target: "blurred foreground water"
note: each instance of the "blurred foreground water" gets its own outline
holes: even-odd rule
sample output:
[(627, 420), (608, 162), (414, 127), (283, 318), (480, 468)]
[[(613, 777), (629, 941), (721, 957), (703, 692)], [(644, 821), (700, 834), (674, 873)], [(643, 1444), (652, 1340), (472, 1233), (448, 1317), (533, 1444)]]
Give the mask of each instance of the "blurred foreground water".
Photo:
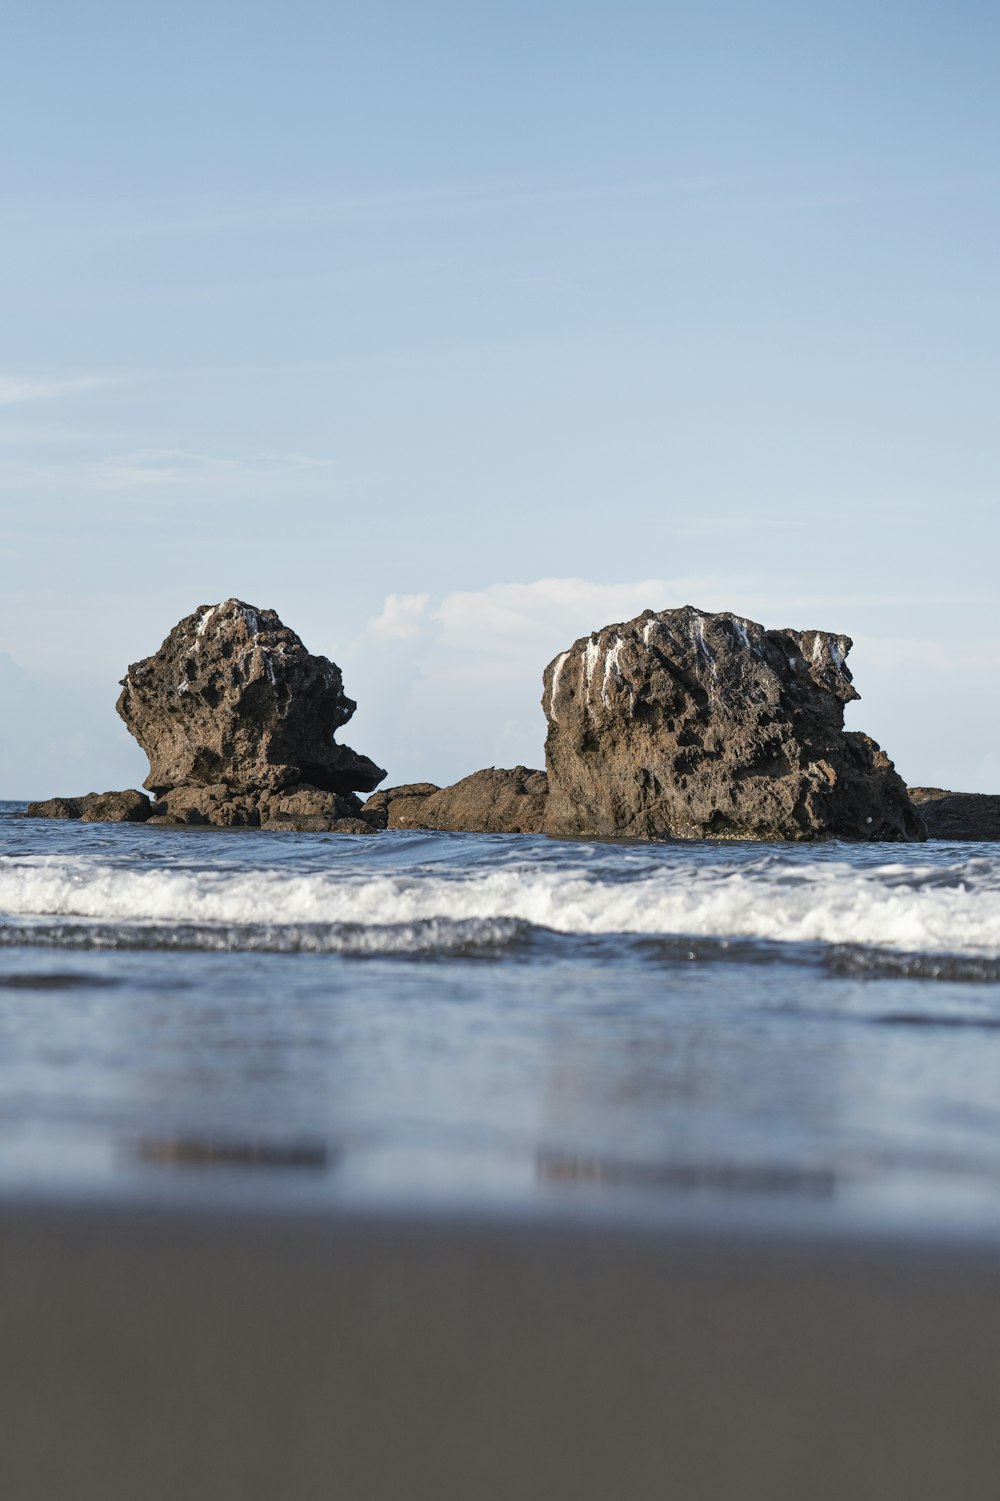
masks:
[(304, 1207), (591, 1216), (681, 1222), (706, 1215), (796, 1224), (968, 1232), (1000, 1228), (1000, 845), (788, 846), (563, 842), (527, 837), (398, 832), (370, 838), (30, 821), (11, 803), (0, 805), (0, 1195)]

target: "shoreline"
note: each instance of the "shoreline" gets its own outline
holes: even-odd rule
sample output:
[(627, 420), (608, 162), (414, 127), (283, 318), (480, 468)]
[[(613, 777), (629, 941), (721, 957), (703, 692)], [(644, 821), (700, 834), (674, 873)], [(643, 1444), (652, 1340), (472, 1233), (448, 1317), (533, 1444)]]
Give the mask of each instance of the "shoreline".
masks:
[(0, 1395), (6, 1418), (0, 1473), (4, 1494), (22, 1499), (72, 1495), (82, 1501), (176, 1501), (177, 1496), (272, 1497), (533, 1498), (758, 1497), (778, 1501), (994, 1496), (1000, 1449), (993, 1398), (1000, 1361), (1000, 1261), (996, 1244), (802, 1236), (472, 1219), (431, 1220), (394, 1215), (225, 1213), (7, 1202), (0, 1205)]

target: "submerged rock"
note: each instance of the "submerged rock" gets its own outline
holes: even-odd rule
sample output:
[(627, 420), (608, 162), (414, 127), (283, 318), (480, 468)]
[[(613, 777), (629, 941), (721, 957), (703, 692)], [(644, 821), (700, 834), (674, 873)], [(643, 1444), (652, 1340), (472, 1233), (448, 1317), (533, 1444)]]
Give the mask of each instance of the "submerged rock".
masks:
[(954, 841), (1000, 841), (1000, 795), (957, 793), (936, 788), (917, 787), (908, 789), (911, 802), (918, 808), (930, 838)]
[(419, 828), (461, 832), (498, 833), (536, 833), (541, 831), (547, 795), (547, 778), (543, 771), (518, 766), (512, 769), (488, 768), (479, 771), (442, 790), (433, 784), (412, 784), (376, 793), (362, 808), (362, 817), (385, 817), (388, 828)]
[(820, 631), (770, 630), (729, 612), (710, 614), (686, 605), (610, 626), (581, 639), (547, 666), (542, 703), (549, 724), (545, 752), (550, 786), (543, 828), (550, 834), (800, 840), (829, 836), (868, 840), (919, 840), (927, 835), (890, 760), (867, 735), (843, 730), (844, 706), (858, 696), (846, 664), (851, 638)]
[(373, 761), (334, 741), (334, 732), (348, 722), (357, 705), (344, 694), (340, 669), (328, 659), (308, 653), (299, 637), (282, 623), (274, 610), (261, 610), (231, 598), (215, 606), (202, 606), (174, 627), (156, 654), (129, 666), (116, 709), (151, 761), (145, 785), (159, 795), (178, 787), (227, 787), (234, 792), (276, 791), (301, 782), (331, 792), (371, 791), (386, 774)]
[(108, 821), (115, 822), (146, 822), (151, 815), (152, 803), (146, 795), (135, 789), (100, 793), (89, 793), (79, 797), (65, 798), (58, 797), (28, 804), (27, 816), (48, 818), (77, 819), (86, 822)]

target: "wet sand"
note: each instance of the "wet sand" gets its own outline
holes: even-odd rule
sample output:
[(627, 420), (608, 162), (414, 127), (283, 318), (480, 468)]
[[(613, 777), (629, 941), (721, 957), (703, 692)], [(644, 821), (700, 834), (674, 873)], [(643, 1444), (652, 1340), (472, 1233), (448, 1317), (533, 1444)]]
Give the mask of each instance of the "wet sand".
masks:
[(994, 1500), (1000, 1480), (1000, 1254), (996, 1247), (782, 1236), (708, 1228), (660, 1231), (563, 1224), (422, 1221), (381, 1218), (10, 1206), (0, 1211), (0, 1494), (8, 1501), (257, 1501), (329, 1497), (394, 1501), (600, 1501), (676, 1497), (681, 1501), (887, 1501)]

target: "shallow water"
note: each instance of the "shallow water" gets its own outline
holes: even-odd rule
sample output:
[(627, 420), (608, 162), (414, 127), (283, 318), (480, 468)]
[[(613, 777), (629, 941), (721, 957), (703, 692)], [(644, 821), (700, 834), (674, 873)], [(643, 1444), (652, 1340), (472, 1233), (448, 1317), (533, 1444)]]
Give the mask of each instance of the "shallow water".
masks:
[(652, 845), (394, 831), (376, 838), (50, 822), (20, 818), (21, 805), (0, 803), (0, 1193), (273, 1205), (597, 1215), (676, 1221), (704, 1214), (815, 1224), (998, 1230), (1000, 1211), (1000, 845)]

